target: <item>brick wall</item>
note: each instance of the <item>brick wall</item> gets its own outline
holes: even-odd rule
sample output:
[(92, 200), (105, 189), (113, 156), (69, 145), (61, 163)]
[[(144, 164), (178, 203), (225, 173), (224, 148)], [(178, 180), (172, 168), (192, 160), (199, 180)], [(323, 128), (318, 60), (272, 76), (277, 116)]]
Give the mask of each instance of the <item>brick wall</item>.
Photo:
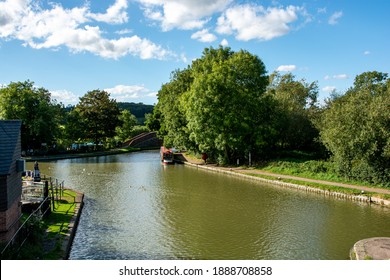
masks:
[(0, 242), (5, 242), (10, 240), (18, 228), (19, 226), (18, 220), (21, 214), (21, 207), (19, 201), (21, 200), (16, 200), (7, 211), (1, 212), (0, 213)]

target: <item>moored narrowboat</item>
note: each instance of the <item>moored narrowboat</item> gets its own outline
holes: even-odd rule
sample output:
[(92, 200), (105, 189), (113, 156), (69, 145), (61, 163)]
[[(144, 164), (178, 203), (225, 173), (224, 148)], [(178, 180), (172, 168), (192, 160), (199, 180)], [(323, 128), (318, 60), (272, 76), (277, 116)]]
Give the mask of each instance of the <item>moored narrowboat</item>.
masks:
[(173, 152), (169, 149), (168, 149), (163, 146), (160, 148), (160, 152), (161, 162), (164, 164), (173, 164), (174, 162), (174, 156)]

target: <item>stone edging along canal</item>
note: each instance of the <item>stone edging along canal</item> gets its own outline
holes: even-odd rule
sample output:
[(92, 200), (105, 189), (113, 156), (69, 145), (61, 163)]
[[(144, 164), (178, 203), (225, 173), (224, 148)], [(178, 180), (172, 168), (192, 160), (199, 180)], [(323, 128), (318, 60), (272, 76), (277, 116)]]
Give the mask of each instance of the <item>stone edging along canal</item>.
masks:
[(316, 193), (326, 195), (332, 197), (351, 200), (356, 201), (376, 204), (390, 208), (390, 200), (383, 199), (381, 198), (368, 196), (347, 194), (326, 190), (321, 189), (297, 184), (278, 181), (276, 180), (272, 180), (254, 176), (244, 174), (220, 168), (201, 164), (197, 164), (184, 161), (183, 164), (190, 166), (203, 169), (241, 177), (248, 179), (259, 181), (266, 183), (303, 191)]
[(68, 230), (68, 231), (62, 243), (62, 251), (64, 252), (63, 259), (66, 260), (69, 258), (70, 252), (74, 238), (76, 233), (82, 210), (84, 203), (84, 193), (79, 192), (73, 189), (70, 190), (76, 193), (74, 214), (69, 223)]

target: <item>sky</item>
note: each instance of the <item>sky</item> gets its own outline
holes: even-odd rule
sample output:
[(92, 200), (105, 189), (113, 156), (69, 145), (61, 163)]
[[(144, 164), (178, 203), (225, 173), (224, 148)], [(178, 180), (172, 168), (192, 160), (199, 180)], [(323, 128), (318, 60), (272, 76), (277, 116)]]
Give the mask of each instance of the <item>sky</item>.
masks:
[(30, 80), (38, 87), (45, 87), (59, 103), (76, 105), (83, 94), (96, 89), (105, 90), (119, 102), (131, 102), (153, 104), (158, 102), (157, 93), (163, 84), (169, 82), (172, 71), (185, 68), (202, 55), (204, 48), (224, 46), (229, 47), (234, 51), (245, 50), (259, 57), (265, 64), (268, 74), (278, 70), (281, 74), (292, 73), (296, 78), (318, 83), (320, 100), (326, 99), (333, 90), (342, 93), (352, 86), (355, 76), (368, 71), (390, 72), (390, 0), (355, 1), (349, 0), (268, 0), (260, 1), (238, 0), (81, 0), (0, 0), (0, 88), (14, 82)]

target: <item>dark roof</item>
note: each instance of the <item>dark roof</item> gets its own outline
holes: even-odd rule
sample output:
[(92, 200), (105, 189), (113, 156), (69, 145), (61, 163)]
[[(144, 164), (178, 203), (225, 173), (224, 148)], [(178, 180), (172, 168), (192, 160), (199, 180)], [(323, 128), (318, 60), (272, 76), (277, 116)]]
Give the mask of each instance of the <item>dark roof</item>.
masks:
[(10, 173), (10, 169), (14, 155), (17, 144), (21, 145), (18, 140), (20, 133), (21, 125), (21, 121), (15, 120), (0, 120), (0, 175), (7, 175)]

